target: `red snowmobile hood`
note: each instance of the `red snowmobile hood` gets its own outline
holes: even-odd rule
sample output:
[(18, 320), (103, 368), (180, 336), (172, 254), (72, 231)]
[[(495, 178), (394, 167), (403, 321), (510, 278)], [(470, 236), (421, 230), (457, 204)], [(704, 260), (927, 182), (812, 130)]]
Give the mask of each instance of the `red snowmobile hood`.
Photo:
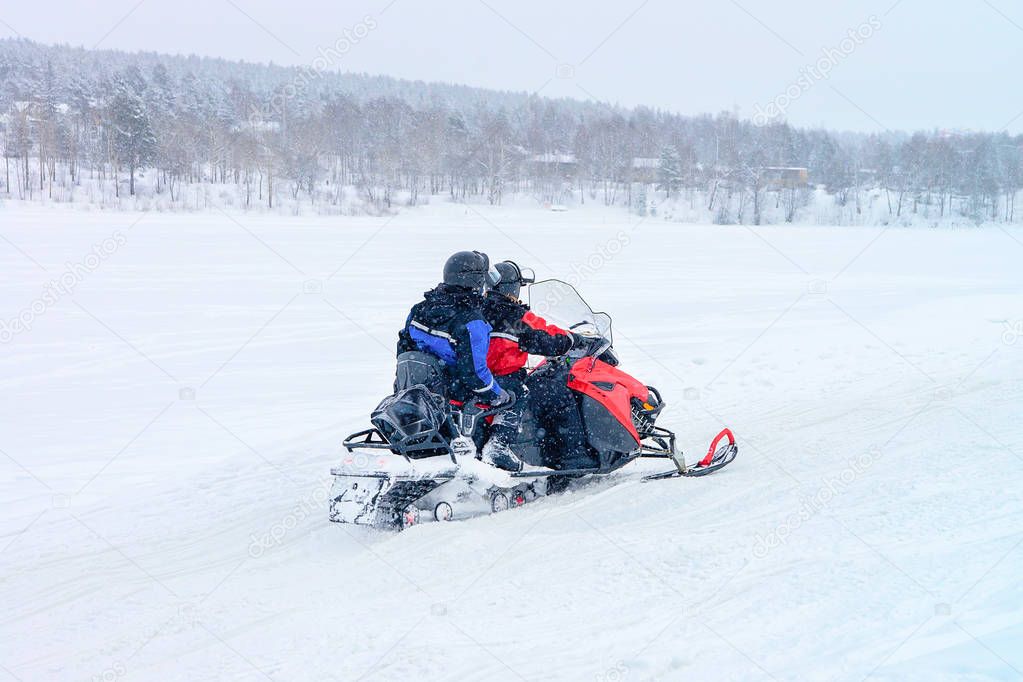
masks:
[(602, 361), (589, 357), (576, 360), (571, 369), (568, 386), (572, 389), (590, 397), (598, 402), (614, 416), (628, 431), (639, 445), (641, 439), (633, 423), (631, 401), (634, 397), (642, 402), (648, 399), (649, 391), (646, 385), (620, 369)]

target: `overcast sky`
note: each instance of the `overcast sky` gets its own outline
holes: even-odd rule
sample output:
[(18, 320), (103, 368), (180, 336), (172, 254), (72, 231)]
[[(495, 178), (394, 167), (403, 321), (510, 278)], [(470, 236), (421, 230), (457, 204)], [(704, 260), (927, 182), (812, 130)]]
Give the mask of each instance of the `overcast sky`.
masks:
[(0, 5), (0, 36), (18, 35), (42, 42), (201, 55), (298, 65), (311, 64), (319, 49), (339, 44), (348, 49), (339, 62), (343, 69), (415, 79), (442, 81), (665, 108), (688, 114), (734, 109), (747, 118), (774, 105), (794, 124), (854, 130), (961, 128), (1023, 132), (1023, 6), (1010, 0), (899, 1), (718, 0), (714, 2), (541, 0), (331, 0), (105, 0), (99, 4), (74, 0), (8, 1)]

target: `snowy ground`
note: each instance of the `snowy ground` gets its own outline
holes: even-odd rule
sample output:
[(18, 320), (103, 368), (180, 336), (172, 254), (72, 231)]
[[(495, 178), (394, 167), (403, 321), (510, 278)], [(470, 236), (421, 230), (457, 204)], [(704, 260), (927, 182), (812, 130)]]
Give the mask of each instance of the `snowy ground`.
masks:
[[(680, 226), (593, 209), (553, 212), (434, 205), (389, 219), (103, 213), (10, 205), (0, 208), (1, 339), (0, 476), (0, 665), (10, 679), (192, 680), (197, 679), (855, 680), (1018, 679), (1023, 675), (1023, 425), (1023, 231)], [(395, 333), (418, 294), (436, 282), (444, 256), (464, 247), (522, 260), (544, 275), (575, 279), (591, 304), (614, 314), (617, 347), (627, 369), (660, 389), (671, 404), (662, 421), (677, 428), (693, 456), (725, 422), (741, 437), (740, 460), (711, 478), (640, 484), (635, 470), (591, 489), (488, 518), (382, 535), (326, 522), (326, 478), (343, 434), (364, 426), (368, 410), (389, 390)], [(74, 293), (46, 291), (46, 283), (64, 276)]]

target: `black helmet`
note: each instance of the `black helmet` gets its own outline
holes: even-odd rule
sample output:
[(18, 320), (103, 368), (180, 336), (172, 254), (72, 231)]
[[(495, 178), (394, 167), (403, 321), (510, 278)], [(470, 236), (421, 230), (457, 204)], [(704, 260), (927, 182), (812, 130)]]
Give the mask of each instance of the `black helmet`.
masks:
[(491, 268), (491, 272), (499, 275), (499, 279), (495, 276), (488, 277), (487, 284), (487, 289), (513, 298), (519, 298), (521, 286), (536, 281), (531, 270), (524, 274), (523, 270), (513, 261), (508, 260), (497, 263)]
[(476, 251), (462, 251), (454, 254), (448, 258), (443, 269), (443, 282), (448, 285), (457, 286), (482, 292), (484, 287), (489, 266), (489, 259), (486, 254)]

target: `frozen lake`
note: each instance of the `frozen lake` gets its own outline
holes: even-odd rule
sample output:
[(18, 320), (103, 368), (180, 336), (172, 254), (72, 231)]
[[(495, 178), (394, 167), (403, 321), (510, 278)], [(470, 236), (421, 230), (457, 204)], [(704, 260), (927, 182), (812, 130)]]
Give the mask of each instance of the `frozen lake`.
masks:
[[(0, 208), (0, 314), (2, 318), (0, 432), (2, 668), (13, 679), (385, 679), (776, 680), (1019, 679), (1023, 665), (1023, 425), (1023, 235), (1021, 231), (677, 225), (594, 208), (564, 212), (438, 204), (387, 218), (285, 217), (236, 213), (138, 214), (27, 207), (11, 202)], [(611, 313), (623, 367), (661, 391), (669, 405), (662, 417), (693, 458), (725, 423), (740, 438), (740, 457), (712, 478), (640, 483), (646, 464), (619, 473), (613, 481), (493, 517), (382, 534), (327, 523), (326, 487), (342, 436), (367, 424), (368, 412), (390, 390), (396, 334), (413, 302), (437, 281), (447, 254), (474, 248), (574, 282), (594, 307)]]

